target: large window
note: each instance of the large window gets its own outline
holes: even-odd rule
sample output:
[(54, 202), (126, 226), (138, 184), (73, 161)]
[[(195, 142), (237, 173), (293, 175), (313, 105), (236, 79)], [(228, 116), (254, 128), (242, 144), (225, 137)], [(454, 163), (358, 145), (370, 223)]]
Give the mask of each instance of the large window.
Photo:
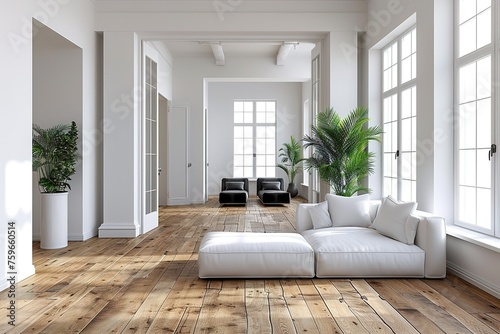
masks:
[(455, 113), (456, 117), (455, 127), (456, 139), (456, 196), (455, 200), (456, 214), (456, 223), (462, 226), (494, 235), (495, 231), (495, 220), (494, 201), (495, 193), (494, 180), (495, 170), (493, 157), (496, 150), (494, 143), (496, 125), (492, 122), (495, 118), (493, 112), (496, 99), (492, 89), (492, 82), (499, 82), (495, 75), (496, 61), (498, 54), (498, 34), (493, 23), (498, 20), (498, 15), (493, 15), (492, 0), (458, 0), (457, 4), (456, 30), (458, 34), (456, 48), (455, 75), (458, 80), (455, 93), (456, 109)]
[(233, 173), (234, 177), (246, 177), (250, 178), (265, 177), (275, 177), (276, 155), (276, 101), (239, 101), (234, 101), (234, 162)]
[(417, 115), (416, 96), (416, 29), (412, 28), (388, 45), (383, 51), (382, 69), (383, 73), (382, 91), (383, 111), (383, 148), (384, 154), (383, 159), (384, 163), (383, 174), (383, 190), (384, 196), (391, 195), (403, 201), (416, 201), (416, 119)]

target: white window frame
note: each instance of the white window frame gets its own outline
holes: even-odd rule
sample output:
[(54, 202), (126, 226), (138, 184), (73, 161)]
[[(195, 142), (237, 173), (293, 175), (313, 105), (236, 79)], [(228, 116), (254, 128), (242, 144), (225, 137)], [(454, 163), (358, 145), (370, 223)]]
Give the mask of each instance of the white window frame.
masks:
[[(239, 99), (233, 101), (233, 113), (235, 113), (234, 107), (235, 103), (253, 103), (252, 112), (252, 122), (237, 122), (234, 119), (233, 126), (235, 130), (238, 127), (251, 127), (252, 135), (251, 152), (252, 150), (252, 173), (250, 174), (243, 172), (241, 175), (236, 172), (237, 167), (239, 167), (236, 163), (235, 145), (233, 145), (233, 176), (238, 177), (245, 177), (254, 179), (260, 177), (275, 177), (276, 173), (276, 144), (277, 128), (276, 124), (277, 116), (277, 100), (271, 100), (262, 99), (254, 100), (245, 100)], [(272, 139), (273, 141), (272, 145), (264, 144), (268, 150), (265, 154), (269, 156), (265, 158), (265, 164), (257, 166), (258, 154), (257, 152), (258, 140), (262, 138), (257, 138), (258, 127), (262, 127), (263, 126), (267, 127), (270, 126), (274, 127), (272, 137), (267, 137), (264, 139), (268, 140)], [(267, 122), (257, 122), (257, 104), (262, 102), (267, 103), (274, 103), (274, 120)], [(266, 171), (262, 174), (257, 172), (259, 167), (264, 167)]]
[[(500, 124), (500, 120), (497, 113), (500, 101), (500, 91), (494, 85), (495, 82), (499, 82), (500, 78), (499, 72), (500, 68), (499, 60), (500, 56), (500, 7), (497, 1), (491, 1), (491, 43), (485, 45), (464, 55), (460, 55), (459, 0), (455, 0), (455, 61), (454, 68), (456, 80), (455, 81), (455, 128), (455, 172), (455, 194), (454, 198), (455, 208), (455, 215), (454, 224), (458, 226), (473, 230), (491, 236), (500, 237), (500, 210), (496, 210), (495, 204), (499, 194), (500, 189), (499, 176), (499, 167), (496, 156), (499, 154), (494, 154), (490, 157), (491, 169), (491, 224), (490, 228), (486, 228), (479, 226), (477, 220), (478, 214), (476, 206), (476, 220), (474, 224), (469, 223), (461, 220), (460, 207), (461, 209), (460, 186), (460, 129), (461, 125), (460, 98), (460, 69), (468, 65), (476, 62), (489, 56), (491, 57), (491, 93), (490, 97), (491, 101), (491, 144), (498, 143)], [(477, 158), (484, 159), (482, 155), (476, 154)], [(480, 101), (482, 99), (476, 98), (474, 102)], [(477, 139), (477, 124), (476, 126), (476, 141)], [(476, 142), (476, 152), (479, 149)], [(478, 189), (477, 182), (474, 188)]]
[[(383, 125), (390, 123), (386, 120), (384, 103), (387, 98), (396, 97), (397, 103), (391, 107), (397, 109), (397, 114), (392, 123), (395, 123), (397, 134), (396, 141), (389, 151), (385, 151), (386, 143), (383, 141), (382, 156), (383, 166), (382, 178), (383, 196), (391, 195), (399, 200), (406, 201), (416, 201), (416, 186), (417, 182), (416, 167), (416, 124), (418, 115), (416, 101), (417, 79), (415, 66), (414, 77), (402, 83), (402, 62), (409, 57), (402, 58), (402, 44), (403, 38), (414, 31), (416, 35), (416, 27), (415, 25), (405, 31), (396, 38), (387, 44), (381, 51), (381, 97), (382, 121)], [(397, 44), (397, 61), (395, 65), (397, 70), (396, 85), (384, 91), (384, 55), (385, 51)], [(403, 93), (410, 89), (416, 89), (412, 95), (412, 115), (403, 119), (402, 109)], [(410, 145), (410, 149), (403, 149), (402, 130), (404, 120), (409, 120), (413, 125), (411, 128), (412, 136)], [(386, 176), (385, 169), (388, 164), (397, 172), (390, 177), (395, 184), (391, 189), (387, 189), (386, 181), (389, 177)], [(410, 195), (403, 196), (408, 190), (403, 186), (403, 182), (411, 184)], [(416, 67), (416, 58), (418, 55), (418, 49), (410, 54)], [(411, 157), (409, 162), (405, 166), (403, 163), (403, 157), (409, 156)], [(384, 134), (384, 141), (387, 141), (386, 134)], [(409, 166), (409, 172), (405, 169)]]

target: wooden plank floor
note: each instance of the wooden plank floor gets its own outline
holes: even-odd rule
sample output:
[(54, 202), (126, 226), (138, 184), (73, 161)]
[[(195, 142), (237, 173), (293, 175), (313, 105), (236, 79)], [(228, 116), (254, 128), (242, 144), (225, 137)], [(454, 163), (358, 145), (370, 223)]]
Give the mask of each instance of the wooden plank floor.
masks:
[(60, 250), (40, 250), (38, 242), (34, 243), (34, 262), (37, 274), (17, 284), (16, 313), (16, 327), (8, 326), (7, 309), (8, 297), (6, 291), (0, 292), (0, 333), (265, 333), (500, 333), (500, 300), (453, 276), (448, 276), (445, 280), (405, 279), (305, 279), (202, 280), (197, 277), (197, 250), (201, 239), (207, 231), (282, 232), (294, 232), (296, 198), (290, 206), (265, 207), (252, 197), (246, 207), (220, 207), (215, 197), (205, 204), (186, 207), (164, 207), (160, 209), (160, 225), (155, 230), (133, 239), (91, 239), (84, 242), (71, 242), (67, 248)]

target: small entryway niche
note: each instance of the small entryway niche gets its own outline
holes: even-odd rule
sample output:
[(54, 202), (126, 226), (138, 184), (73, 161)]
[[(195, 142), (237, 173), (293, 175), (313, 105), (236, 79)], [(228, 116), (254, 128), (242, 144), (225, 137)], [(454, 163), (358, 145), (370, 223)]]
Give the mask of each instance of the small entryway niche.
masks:
[[(43, 128), (47, 128), (59, 124), (68, 124), (72, 121), (76, 121), (79, 131), (80, 149), (83, 135), (82, 127), (83, 119), (83, 50), (36, 19), (32, 19), (33, 28), (32, 41), (32, 121)], [(69, 213), (68, 240), (82, 240), (83, 232), (82, 163), (78, 162), (76, 174), (72, 176), (68, 208)], [(32, 210), (33, 234), (33, 240), (39, 240), (40, 234), (40, 192), (37, 184), (38, 176), (34, 172), (33, 177)]]

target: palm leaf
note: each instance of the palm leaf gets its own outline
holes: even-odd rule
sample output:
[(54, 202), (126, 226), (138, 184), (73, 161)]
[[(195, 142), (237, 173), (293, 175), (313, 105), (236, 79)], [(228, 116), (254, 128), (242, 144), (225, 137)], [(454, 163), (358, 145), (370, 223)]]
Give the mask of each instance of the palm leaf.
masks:
[(367, 188), (359, 185), (359, 181), (373, 172), (374, 155), (367, 151), (368, 143), (373, 140), (380, 141), (381, 128), (376, 126), (372, 127), (367, 127), (368, 117), (368, 110), (362, 106), (352, 110), (346, 118), (341, 118), (331, 107), (317, 115), (317, 125), (311, 125), (311, 135), (306, 135), (303, 139), (304, 147), (313, 147), (312, 156), (306, 160), (305, 167), (309, 169), (317, 169), (320, 178), (328, 182), (336, 194), (344, 196), (351, 196), (359, 191), (371, 191)]

